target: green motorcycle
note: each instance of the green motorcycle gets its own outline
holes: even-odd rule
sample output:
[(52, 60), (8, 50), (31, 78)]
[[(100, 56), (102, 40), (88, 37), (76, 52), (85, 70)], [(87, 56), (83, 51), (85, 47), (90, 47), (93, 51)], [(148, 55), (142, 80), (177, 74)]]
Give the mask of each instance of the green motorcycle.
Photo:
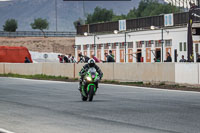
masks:
[(87, 101), (87, 100), (91, 101), (93, 100), (93, 96), (94, 96), (97, 90), (97, 86), (99, 79), (99, 74), (97, 73), (95, 68), (90, 68), (87, 72), (84, 77), (84, 79), (81, 86), (81, 93), (82, 101)]

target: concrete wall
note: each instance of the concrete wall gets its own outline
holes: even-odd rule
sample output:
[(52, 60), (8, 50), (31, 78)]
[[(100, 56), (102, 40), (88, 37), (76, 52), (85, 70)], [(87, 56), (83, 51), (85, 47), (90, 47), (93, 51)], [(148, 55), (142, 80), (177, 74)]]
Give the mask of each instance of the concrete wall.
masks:
[(11, 73), (16, 74), (29, 75), (42, 74), (42, 64), (32, 64), (16, 63), (17, 64), (13, 63), (6, 63), (4, 68), (4, 73), (6, 74)]
[(75, 74), (75, 78), (79, 78), (79, 73), (84, 65), (85, 64), (79, 63), (81, 64), (75, 64), (75, 72), (74, 70)]
[(164, 81), (169, 82), (175, 82), (175, 71), (174, 64), (172, 63), (167, 64), (157, 63), (130, 63), (126, 64), (118, 63), (119, 64), (114, 64), (114, 80), (127, 81), (141, 81), (152, 82), (150, 81), (156, 82), (160, 82)]
[(176, 75), (175, 79), (176, 83), (183, 83), (194, 84), (198, 84), (200, 83), (199, 80), (199, 75), (200, 65), (196, 63), (192, 64), (194, 63), (190, 64), (192, 63), (179, 63), (175, 64), (175, 75)]
[(73, 75), (74, 71), (74, 64), (58, 63), (43, 63), (42, 68), (42, 74), (56, 76), (60, 76), (73, 77), (74, 73)]
[(113, 71), (115, 71), (114, 67), (114, 63), (100, 63), (102, 64), (98, 64), (98, 65), (102, 71), (104, 75), (103, 74), (103, 79), (110, 80), (114, 80), (115, 78), (114, 79), (115, 72)]
[[(160, 82), (179, 83), (196, 84), (200, 84), (200, 64), (194, 63), (125, 63), (99, 63), (98, 65), (101, 69), (104, 74), (103, 80), (107, 80), (130, 81), (134, 82), (138, 81), (151, 82)], [(84, 64), (73, 64), (51, 63), (39, 63), (31, 64), (15, 63), (17, 64), (11, 63), (0, 63), (0, 74), (14, 73), (17, 74), (30, 75), (41, 74), (57, 76), (65, 76), (71, 78), (79, 78), (79, 74), (78, 74)]]

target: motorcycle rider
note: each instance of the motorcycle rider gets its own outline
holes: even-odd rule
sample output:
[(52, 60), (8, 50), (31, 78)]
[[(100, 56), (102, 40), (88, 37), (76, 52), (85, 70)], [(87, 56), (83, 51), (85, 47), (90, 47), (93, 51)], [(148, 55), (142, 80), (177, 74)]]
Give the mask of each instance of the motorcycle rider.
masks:
[[(81, 75), (79, 85), (79, 89), (81, 92), (81, 86), (85, 75), (90, 68), (95, 68), (97, 73), (99, 74), (99, 79), (101, 80), (103, 76), (103, 74), (100, 68), (95, 64), (95, 60), (94, 59), (90, 59), (88, 62), (88, 64), (84, 65), (80, 72), (79, 73), (80, 77)], [(98, 88), (98, 83), (96, 87)]]

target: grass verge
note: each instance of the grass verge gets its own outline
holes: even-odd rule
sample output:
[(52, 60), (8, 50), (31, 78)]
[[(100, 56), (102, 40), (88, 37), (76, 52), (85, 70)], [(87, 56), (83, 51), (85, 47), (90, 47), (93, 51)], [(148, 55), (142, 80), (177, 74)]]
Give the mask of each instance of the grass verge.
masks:
[(33, 75), (24, 75), (14, 74), (8, 73), (10, 74), (0, 74), (0, 77), (10, 77), (21, 78), (32, 79), (47, 80), (55, 80), (64, 81), (70, 79), (68, 77), (56, 76), (49, 76), (41, 74)]
[[(196, 91), (200, 92), (200, 87), (198, 86), (192, 86), (190, 85), (186, 86), (175, 84), (167, 84), (164, 82), (159, 83), (157, 84), (153, 84), (149, 82), (148, 83), (140, 82), (121, 82), (113, 80), (103, 80), (99, 83), (111, 84), (120, 85), (135, 86), (146, 87), (155, 88), (166, 89), (177, 90), (192, 91)], [(75, 82), (79, 81), (78, 78), (71, 78), (60, 76), (50, 76), (41, 74), (33, 75), (24, 75), (14, 74), (8, 73), (10, 74), (0, 74), (0, 77), (8, 77), (23, 78), (30, 79), (47, 80), (60, 81), (71, 82)]]

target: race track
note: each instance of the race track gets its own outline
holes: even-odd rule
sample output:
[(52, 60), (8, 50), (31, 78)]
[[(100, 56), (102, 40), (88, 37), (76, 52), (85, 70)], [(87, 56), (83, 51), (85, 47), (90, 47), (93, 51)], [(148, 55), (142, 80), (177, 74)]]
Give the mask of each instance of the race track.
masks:
[(8, 130), (17, 133), (200, 133), (200, 93), (195, 92), (173, 91), (134, 87), (130, 87), (111, 85), (101, 85), (95, 97), (93, 102), (82, 102), (79, 93), (77, 89), (78, 83), (73, 83), (49, 81), (44, 81), (9, 78), (0, 78), (0, 128)]

